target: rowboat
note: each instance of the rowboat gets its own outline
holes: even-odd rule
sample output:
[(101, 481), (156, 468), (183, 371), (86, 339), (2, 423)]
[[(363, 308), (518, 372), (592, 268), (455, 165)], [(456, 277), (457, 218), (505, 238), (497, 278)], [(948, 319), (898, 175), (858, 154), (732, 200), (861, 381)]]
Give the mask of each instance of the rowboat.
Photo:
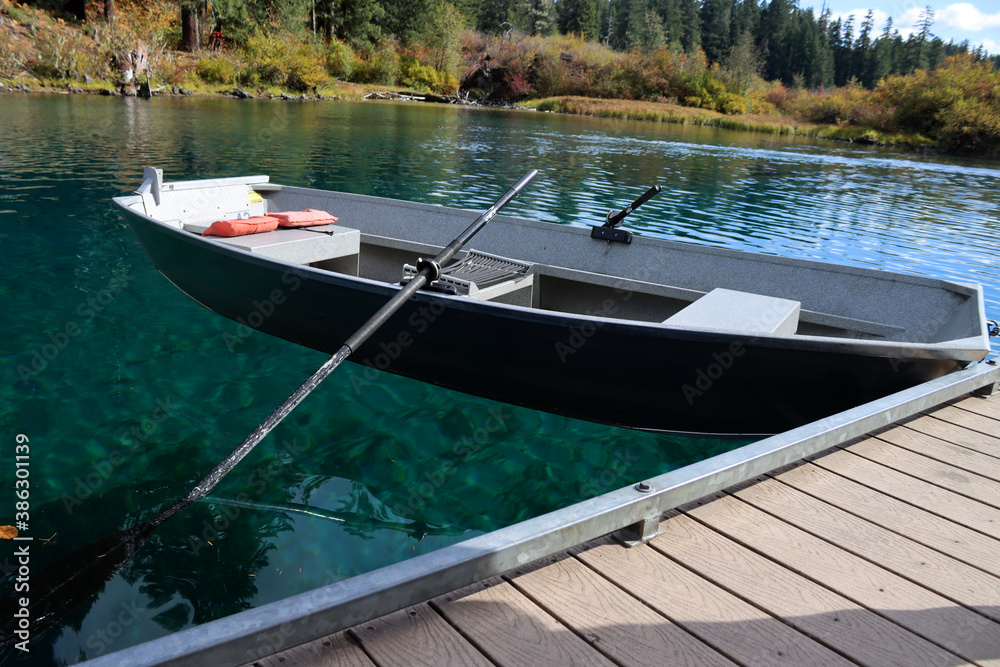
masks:
[[(372, 369), (352, 375), (354, 382), (376, 382), (382, 370), (481, 397), (608, 425), (673, 433), (748, 436), (782, 432), (982, 361), (991, 349), (982, 291), (979, 285), (634, 236), (610, 224), (592, 229), (497, 215), (429, 288), (420, 291), (348, 359)], [(114, 198), (156, 269), (184, 294), (211, 310), (240, 324), (220, 342), (233, 353), (253, 329), (330, 354), (398, 290), (424, 258), (434, 256), (476, 216), (468, 211), (413, 202), (275, 184), (266, 176), (163, 182), (162, 171), (148, 166), (135, 194)], [(237, 236), (202, 235), (213, 223), (240, 224), (278, 212), (325, 211), (339, 220)]]

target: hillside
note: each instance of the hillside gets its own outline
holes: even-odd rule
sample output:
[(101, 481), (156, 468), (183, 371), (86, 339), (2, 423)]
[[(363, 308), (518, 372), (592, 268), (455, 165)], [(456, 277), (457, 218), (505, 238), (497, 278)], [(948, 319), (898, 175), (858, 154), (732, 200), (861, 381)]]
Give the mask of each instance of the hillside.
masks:
[[(323, 16), (307, 13), (268, 14), (256, 22), (223, 21), (193, 5), (167, 0), (84, 3), (83, 17), (0, 0), (0, 85), (4, 91), (44, 90), (117, 94), (198, 94), (356, 100), (375, 90), (401, 90), (432, 94), (467, 103), (512, 104), (560, 112), (717, 126), (749, 131), (810, 135), (882, 144), (901, 144), (967, 152), (992, 152), (1000, 149), (1000, 77), (995, 60), (956, 46), (950, 56), (944, 46), (930, 54), (936, 66), (882, 76), (867, 87), (854, 75), (840, 86), (808, 84), (801, 69), (792, 82), (765, 79), (769, 54), (761, 51), (748, 31), (716, 63), (701, 45), (687, 51), (677, 44), (617, 50), (579, 34), (530, 35), (512, 28), (496, 36), (469, 27), (468, 10), (442, 1), (425, 11), (407, 34), (370, 35), (341, 40)], [(863, 69), (865, 61), (861, 56), (851, 61)], [(231, 1), (221, 7), (252, 5)]]

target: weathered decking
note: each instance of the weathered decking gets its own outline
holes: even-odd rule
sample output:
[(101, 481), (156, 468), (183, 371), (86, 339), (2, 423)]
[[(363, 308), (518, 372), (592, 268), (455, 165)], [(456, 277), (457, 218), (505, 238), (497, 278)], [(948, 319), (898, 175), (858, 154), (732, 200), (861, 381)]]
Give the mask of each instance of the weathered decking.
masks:
[(667, 514), (662, 524), (665, 532), (648, 544), (628, 549), (604, 537), (560, 555), (250, 664), (272, 667), (315, 665), (690, 665), (899, 665), (903, 667), (1000, 664), (1000, 395), (987, 400), (970, 397)]

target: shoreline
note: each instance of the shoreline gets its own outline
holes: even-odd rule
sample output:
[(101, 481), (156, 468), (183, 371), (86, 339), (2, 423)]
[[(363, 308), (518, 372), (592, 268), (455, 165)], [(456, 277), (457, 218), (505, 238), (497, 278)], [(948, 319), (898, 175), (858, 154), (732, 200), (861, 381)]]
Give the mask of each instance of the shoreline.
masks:
[[(792, 117), (750, 114), (729, 115), (697, 108), (657, 102), (565, 96), (528, 100), (511, 105), (487, 104), (463, 101), (459, 98), (406, 90), (390, 90), (350, 83), (341, 83), (337, 86), (323, 88), (332, 94), (318, 91), (314, 94), (264, 91), (251, 92), (235, 86), (231, 91), (195, 91), (173, 86), (161, 86), (151, 91), (151, 97), (246, 99), (289, 101), (367, 101), (370, 95), (377, 95), (372, 101), (404, 101), (434, 104), (451, 104), (471, 108), (520, 110), (611, 119), (698, 126), (750, 133), (815, 139), (872, 146), (907, 149), (923, 154), (941, 152), (929, 139), (919, 136), (893, 136), (886, 140), (873, 130), (857, 126), (820, 125)], [(113, 97), (143, 97), (123, 94), (108, 85), (87, 84), (85, 88), (67, 83), (65, 87), (41, 86), (29, 87), (21, 81), (0, 79), (0, 93), (23, 94), (95, 95)], [(335, 94), (331, 89), (343, 92), (345, 88), (357, 89), (354, 95)], [(996, 154), (976, 154), (980, 157), (996, 157)]]

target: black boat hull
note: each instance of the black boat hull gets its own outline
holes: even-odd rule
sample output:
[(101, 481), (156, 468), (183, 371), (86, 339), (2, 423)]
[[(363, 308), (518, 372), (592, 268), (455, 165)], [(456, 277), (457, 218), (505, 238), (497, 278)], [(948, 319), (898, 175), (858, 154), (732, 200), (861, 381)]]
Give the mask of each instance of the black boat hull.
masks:
[[(799, 426), (956, 370), (965, 363), (907, 349), (859, 345), (832, 346), (823, 342), (687, 330), (511, 307), (421, 291), (349, 359), (355, 362), (481, 397), (614, 426), (679, 433), (741, 436), (771, 434)], [(240, 323), (224, 344), (237, 346), (244, 326), (331, 354), (399, 287), (259, 257), (189, 234), (127, 210), (129, 222), (156, 268), (185, 294), (209, 309)]]

